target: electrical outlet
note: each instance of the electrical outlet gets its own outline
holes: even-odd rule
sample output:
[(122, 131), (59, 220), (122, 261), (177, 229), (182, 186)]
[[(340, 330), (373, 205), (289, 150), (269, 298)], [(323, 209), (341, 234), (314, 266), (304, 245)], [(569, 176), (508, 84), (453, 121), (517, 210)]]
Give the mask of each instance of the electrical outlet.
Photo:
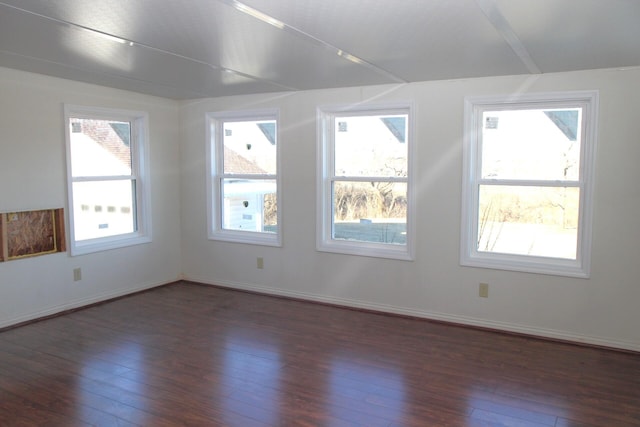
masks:
[(82, 275), (81, 268), (75, 268), (73, 271), (73, 277), (74, 281), (79, 281), (82, 279)]
[(479, 297), (486, 298), (488, 298), (489, 294), (489, 284), (487, 283), (480, 283), (479, 286)]
[(264, 261), (263, 257), (258, 257), (257, 260), (257, 268), (259, 269), (263, 269), (264, 267)]

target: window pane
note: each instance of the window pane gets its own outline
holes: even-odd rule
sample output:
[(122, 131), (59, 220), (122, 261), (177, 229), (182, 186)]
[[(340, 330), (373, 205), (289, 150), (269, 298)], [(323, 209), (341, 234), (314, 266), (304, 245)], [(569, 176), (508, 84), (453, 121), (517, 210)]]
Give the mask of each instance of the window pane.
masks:
[(222, 190), (224, 203), (222, 211), (223, 229), (273, 233), (277, 232), (276, 180), (246, 180), (224, 179), (222, 183)]
[(73, 182), (74, 233), (76, 241), (98, 238), (130, 233), (136, 231), (136, 212), (134, 203), (135, 181), (131, 180), (117, 180), (111, 181)]
[(276, 120), (264, 120), (262, 121), (249, 121), (225, 122), (223, 127), (224, 157), (224, 174), (250, 174), (271, 175), (276, 174)]
[(335, 176), (365, 176), (388, 177), (407, 177), (407, 115), (372, 115), (370, 116), (336, 117), (334, 125), (335, 133)]
[(132, 172), (131, 145), (131, 123), (108, 120), (101, 120), (70, 118), (71, 171), (73, 177), (92, 176), (130, 176)]
[(486, 111), (483, 115), (482, 144), (482, 157), (481, 178), (486, 179), (568, 180), (574, 181), (579, 179), (581, 124), (581, 108), (559, 110), (547, 109), (532, 109), (501, 111)]
[(579, 188), (486, 186), (481, 185), (479, 195), (478, 236), (478, 251), (570, 259), (576, 259), (579, 194)]
[(395, 244), (406, 245), (407, 215), (407, 183), (379, 182), (354, 182), (340, 181), (333, 184), (333, 204), (334, 210), (332, 239)]

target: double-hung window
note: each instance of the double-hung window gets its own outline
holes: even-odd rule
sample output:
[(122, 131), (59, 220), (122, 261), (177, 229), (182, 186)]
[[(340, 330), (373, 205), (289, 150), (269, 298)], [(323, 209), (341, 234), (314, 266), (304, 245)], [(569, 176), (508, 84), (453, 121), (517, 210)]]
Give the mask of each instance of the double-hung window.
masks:
[(279, 201), (278, 146), (278, 114), (277, 110), (207, 113), (207, 135), (208, 207), (208, 234), (210, 239), (275, 246), (281, 246), (280, 205)]
[(405, 103), (401, 105), (363, 106), (356, 108), (319, 108), (319, 158), (318, 197), (319, 217), (317, 235), (317, 250), (358, 255), (409, 260), (413, 258), (413, 200), (411, 160), (412, 156), (411, 107)]
[(581, 277), (589, 277), (593, 174), (597, 111), (597, 92), (569, 92), (565, 93), (523, 95), (518, 97), (467, 98), (465, 107), (466, 123), (465, 135), (463, 201), (461, 245), (461, 265)]
[(70, 254), (75, 255), (147, 242), (151, 241), (148, 164), (147, 159), (147, 129), (148, 115), (142, 112), (65, 105), (65, 121), (70, 231)]

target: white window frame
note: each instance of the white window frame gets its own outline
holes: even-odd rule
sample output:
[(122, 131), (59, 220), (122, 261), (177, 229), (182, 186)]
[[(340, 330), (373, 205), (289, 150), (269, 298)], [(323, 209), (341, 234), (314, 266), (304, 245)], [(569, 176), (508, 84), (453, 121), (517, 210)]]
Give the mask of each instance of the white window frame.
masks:
[[(65, 104), (64, 109), (67, 172), (68, 216), (69, 226), (70, 254), (74, 256), (118, 248), (147, 243), (152, 241), (150, 184), (148, 126), (149, 118), (147, 112)], [(73, 177), (71, 167), (71, 139), (70, 122), (71, 118), (121, 121), (131, 123), (131, 139), (130, 143), (132, 164), (131, 176), (117, 177)], [(76, 241), (74, 222), (74, 209), (73, 182), (87, 182), (117, 179), (130, 179), (135, 182), (135, 197), (133, 201), (135, 209), (135, 231), (112, 236)]]
[[(408, 101), (399, 103), (361, 104), (354, 106), (337, 105), (331, 106), (322, 106), (317, 109), (318, 134), (317, 139), (317, 215), (316, 246), (317, 251), (410, 261), (414, 260), (415, 240), (414, 159), (414, 105)], [(336, 117), (360, 115), (407, 114), (408, 122), (406, 139), (407, 149), (407, 178), (378, 177), (382, 181), (407, 182), (407, 192), (406, 245), (399, 245), (383, 243), (339, 240), (333, 238), (332, 233), (334, 209), (333, 204), (332, 185), (335, 180), (350, 177), (337, 177), (334, 173), (334, 123)], [(356, 181), (362, 181), (362, 177), (352, 179)]]
[[(206, 113), (206, 159), (207, 181), (207, 221), (208, 239), (215, 240), (278, 247), (282, 246), (282, 215), (283, 209), (281, 193), (280, 136), (279, 109), (265, 109), (263, 110), (250, 110), (215, 112)], [(277, 233), (272, 233), (251, 231), (233, 230), (223, 228), (223, 210), (224, 204), (222, 188), (222, 181), (230, 176), (251, 179), (270, 179), (276, 181), (277, 227)], [(260, 120), (276, 120), (276, 174), (255, 175), (225, 174), (223, 166), (224, 154), (224, 146), (223, 123), (230, 121), (257, 121)]]
[[(467, 266), (573, 277), (588, 278), (590, 273), (593, 199), (593, 192), (599, 95), (597, 91), (576, 91), (574, 92), (559, 92), (465, 98), (465, 118), (463, 162), (462, 211), (460, 265)], [(482, 116), (484, 111), (520, 109), (573, 108), (582, 107), (582, 134), (579, 175), (578, 181), (572, 186), (579, 188), (580, 192), (577, 238), (577, 252), (575, 260), (547, 257), (483, 252), (477, 250), (478, 230), (479, 189), (481, 182), (486, 181), (481, 179), (482, 137)], [(557, 181), (549, 185), (563, 186), (565, 182)], [(527, 181), (522, 179), (519, 184)]]

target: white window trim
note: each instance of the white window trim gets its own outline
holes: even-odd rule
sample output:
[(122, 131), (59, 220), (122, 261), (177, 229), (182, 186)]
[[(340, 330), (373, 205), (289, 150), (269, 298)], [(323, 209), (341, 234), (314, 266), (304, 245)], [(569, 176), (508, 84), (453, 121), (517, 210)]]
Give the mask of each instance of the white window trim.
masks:
[[(410, 261), (415, 260), (415, 217), (414, 164), (415, 158), (414, 105), (410, 102), (392, 103), (360, 104), (354, 106), (336, 105), (322, 106), (317, 109), (317, 215), (316, 232), (316, 249), (321, 252), (325, 252)], [(335, 240), (332, 237), (333, 206), (331, 188), (334, 161), (333, 138), (328, 135), (333, 118), (337, 115), (345, 114), (349, 115), (358, 114), (387, 114), (401, 113), (408, 115), (407, 156), (407, 234), (406, 245), (397, 245), (367, 242), (358, 242)]]
[[(465, 117), (463, 161), (462, 211), (460, 250), (460, 265), (466, 266), (584, 278), (590, 277), (592, 232), (593, 186), (595, 178), (595, 162), (599, 91), (572, 91), (570, 92), (558, 92), (465, 98)], [(475, 243), (477, 239), (478, 191), (480, 156), (479, 143), (480, 139), (478, 118), (487, 110), (527, 107), (536, 108), (555, 108), (564, 106), (583, 106), (583, 140), (581, 146), (579, 187), (580, 191), (580, 208), (578, 221), (577, 254), (575, 261), (546, 257), (479, 252)]]
[[(68, 221), (67, 227), (69, 238), (70, 255), (75, 256), (152, 242), (151, 211), (151, 198), (149, 164), (148, 112), (64, 104), (65, 137), (67, 169)], [(136, 232), (80, 241), (75, 240), (73, 200), (73, 182), (92, 181), (92, 179), (76, 178), (72, 177), (71, 162), (71, 139), (69, 122), (71, 118), (77, 118), (110, 120), (132, 122), (131, 152), (132, 156), (132, 174), (135, 178), (136, 182), (135, 206), (136, 210)]]
[[(215, 112), (206, 113), (206, 167), (207, 179), (206, 183), (207, 195), (207, 231), (208, 239), (213, 240), (250, 244), (281, 247), (283, 230), (282, 217), (283, 207), (281, 194), (280, 135), (279, 109), (264, 109), (262, 110), (250, 110)], [(223, 130), (220, 124), (224, 121), (245, 121), (248, 120), (276, 120), (276, 174), (275, 179), (276, 183), (277, 223), (277, 233), (271, 233), (235, 230), (230, 230), (222, 228), (222, 211), (223, 197), (220, 182), (223, 175)]]

